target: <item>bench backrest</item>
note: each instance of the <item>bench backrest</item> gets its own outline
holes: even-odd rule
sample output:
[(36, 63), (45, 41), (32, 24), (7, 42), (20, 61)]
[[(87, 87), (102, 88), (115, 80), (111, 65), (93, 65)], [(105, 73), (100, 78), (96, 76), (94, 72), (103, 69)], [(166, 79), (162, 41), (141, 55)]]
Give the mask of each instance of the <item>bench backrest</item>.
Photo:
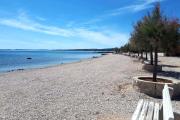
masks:
[(174, 120), (174, 116), (172, 108), (171, 100), (169, 90), (169, 88), (166, 83), (163, 90), (163, 120)]

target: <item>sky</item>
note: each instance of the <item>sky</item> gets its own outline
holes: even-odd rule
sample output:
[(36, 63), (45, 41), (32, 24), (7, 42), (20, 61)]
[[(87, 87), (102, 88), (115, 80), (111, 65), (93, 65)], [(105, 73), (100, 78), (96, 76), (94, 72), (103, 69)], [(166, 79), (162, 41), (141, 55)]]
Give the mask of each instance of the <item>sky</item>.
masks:
[(175, 17), (180, 18), (180, 0), (67, 0), (4, 0), (0, 0), (0, 49), (72, 49), (95, 48), (106, 48), (119, 47), (127, 43), (131, 33), (133, 29), (133, 25), (146, 14), (153, 9), (153, 7), (156, 2), (160, 2), (163, 14), (165, 14), (170, 17), (175, 18)]

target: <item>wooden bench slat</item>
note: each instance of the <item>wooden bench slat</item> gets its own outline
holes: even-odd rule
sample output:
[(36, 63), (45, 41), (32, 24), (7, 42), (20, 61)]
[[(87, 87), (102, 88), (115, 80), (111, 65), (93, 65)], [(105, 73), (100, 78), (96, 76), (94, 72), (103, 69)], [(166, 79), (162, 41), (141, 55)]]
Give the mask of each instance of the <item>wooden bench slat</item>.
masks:
[(169, 88), (166, 83), (162, 92), (163, 94), (162, 106), (163, 106), (162, 108), (164, 109), (160, 109), (160, 104), (158, 103), (150, 102), (140, 99), (142, 100), (139, 100), (137, 107), (133, 115), (131, 120), (157, 120), (161, 119), (166, 120), (174, 120), (174, 115), (172, 107), (171, 99), (169, 91)]
[(163, 120), (174, 120), (174, 116), (172, 108), (171, 100), (168, 86), (167, 85), (166, 83), (163, 90)]
[(146, 120), (152, 120), (153, 116), (154, 108), (154, 102), (150, 102), (148, 108), (147, 117), (146, 115)]
[(140, 113), (142, 109), (143, 103), (144, 102), (143, 99), (140, 99), (136, 108), (135, 112), (134, 112), (132, 117), (131, 120), (138, 120)]
[(144, 120), (146, 117), (147, 112), (148, 108), (148, 103), (149, 105), (148, 101), (144, 101), (143, 107), (140, 114), (139, 120)]
[(159, 113), (160, 107), (159, 103), (155, 103), (154, 110), (154, 115), (153, 120), (159, 120)]

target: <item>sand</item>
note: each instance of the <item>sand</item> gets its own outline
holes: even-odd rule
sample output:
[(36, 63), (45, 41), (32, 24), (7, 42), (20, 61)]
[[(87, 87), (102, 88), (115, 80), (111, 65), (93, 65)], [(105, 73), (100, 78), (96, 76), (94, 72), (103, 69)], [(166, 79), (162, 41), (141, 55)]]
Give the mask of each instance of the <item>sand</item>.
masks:
[[(152, 98), (145, 95), (134, 90), (132, 86), (133, 77), (140, 75), (146, 75), (151, 74), (146, 72), (141, 69), (142, 64), (133, 60), (135, 59), (126, 56), (120, 55), (114, 55), (110, 54), (97, 58), (85, 60), (78, 62), (40, 69), (33, 69), (29, 70), (17, 71), (6, 73), (0, 73), (0, 119), (3, 120), (111, 120), (121, 120), (130, 119), (139, 99), (142, 98), (149, 99), (161, 102), (161, 100)], [(180, 101), (173, 101), (173, 104), (175, 111), (180, 111)], [(161, 56), (161, 61), (165, 64), (170, 58), (168, 60)], [(174, 67), (169, 69), (175, 70), (180, 72), (178, 67)], [(179, 61), (179, 58), (171, 58), (172, 60), (171, 61), (175, 60)], [(176, 65), (180, 63), (176, 62), (177, 63), (171, 62)]]

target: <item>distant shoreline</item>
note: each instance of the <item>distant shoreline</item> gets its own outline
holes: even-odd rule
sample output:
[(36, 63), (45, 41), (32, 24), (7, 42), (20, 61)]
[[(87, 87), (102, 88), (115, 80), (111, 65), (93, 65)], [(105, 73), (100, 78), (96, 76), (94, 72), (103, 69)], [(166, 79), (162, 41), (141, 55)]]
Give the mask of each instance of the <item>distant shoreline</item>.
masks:
[(94, 56), (90, 58), (80, 59), (82, 60), (75, 61), (64, 63), (57, 64), (44, 66), (41, 66), (37, 67), (39, 66), (35, 67), (23, 68), (15, 69), (4, 71), (0, 71), (0, 74), (7, 73), (15, 72), (24, 71), (31, 70), (40, 69), (44, 69), (49, 68), (56, 67), (68, 64), (72, 64), (81, 62), (86, 61), (88, 61), (94, 59), (99, 58), (105, 55), (106, 54), (99, 56)]
[(110, 52), (104, 51), (64, 51), (40, 50), (1, 50), (0, 53), (0, 58), (1, 56), (0, 63), (0, 73), (16, 71), (21, 71), (26, 69), (41, 68), (52, 66), (60, 65), (63, 64), (68, 63), (81, 61), (81, 60), (89, 58), (95, 58), (102, 55), (105, 55)]
[(99, 51), (112, 52), (114, 51), (114, 48), (105, 48), (103, 49), (0, 49), (0, 51), (8, 50), (12, 50), (13, 52), (13, 50), (17, 51), (15, 50), (20, 51), (39, 51), (37, 50), (44, 51), (96, 51), (94, 52)]

